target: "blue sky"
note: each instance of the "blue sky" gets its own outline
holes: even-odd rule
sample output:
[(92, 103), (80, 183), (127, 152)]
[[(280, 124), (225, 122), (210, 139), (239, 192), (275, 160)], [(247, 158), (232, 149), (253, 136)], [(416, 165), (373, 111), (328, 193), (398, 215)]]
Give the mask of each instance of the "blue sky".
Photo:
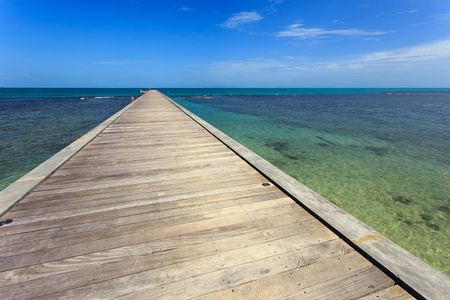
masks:
[(139, 0), (63, 0), (0, 0), (0, 87), (253, 87), (450, 87), (450, 0), (208, 0), (153, 1)]

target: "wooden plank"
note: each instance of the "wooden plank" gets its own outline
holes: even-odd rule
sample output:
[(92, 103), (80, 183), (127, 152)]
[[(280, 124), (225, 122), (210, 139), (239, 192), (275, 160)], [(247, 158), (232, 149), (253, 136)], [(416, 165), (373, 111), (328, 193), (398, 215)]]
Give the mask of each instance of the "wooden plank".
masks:
[(79, 188), (78, 183), (70, 184), (65, 187), (58, 189), (53, 188), (49, 189), (41, 189), (34, 192), (33, 194), (37, 195), (60, 194), (72, 192), (80, 192), (104, 188), (108, 188), (122, 186), (131, 184), (135, 184), (173, 180), (192, 177), (214, 175), (219, 174), (230, 175), (238, 173), (245, 169), (242, 165), (231, 165), (206, 171), (200, 169), (184, 170), (181, 172), (173, 168), (169, 170), (169, 168), (156, 171), (152, 175), (118, 178), (110, 178), (107, 180), (102, 180), (99, 177), (96, 182), (91, 182), (91, 185), (80, 187)]
[[(147, 205), (128, 208), (129, 209), (115, 210), (111, 210), (107, 212), (99, 212), (97, 213), (89, 212), (83, 216), (72, 216), (62, 219), (45, 220), (45, 218), (41, 218), (36, 222), (26, 222), (26, 218), (22, 218), (11, 226), (8, 226), (6, 230), (0, 231), (4, 235), (8, 235), (26, 232), (44, 230), (50, 228), (58, 228), (62, 226), (67, 226), (75, 224), (80, 224), (88, 222), (92, 222), (98, 220), (115, 219), (119, 217), (146, 214), (158, 211), (158, 207), (168, 208), (165, 203), (171, 203), (173, 207), (179, 207), (204, 203), (233, 199), (234, 197), (243, 198), (258, 195), (258, 192), (251, 189), (247, 189), (231, 193), (225, 189), (221, 192), (209, 193), (202, 193), (196, 197), (186, 194), (181, 197), (177, 196), (170, 196), (166, 198), (160, 197), (153, 203), (146, 203)], [(269, 194), (276, 197), (281, 194), (278, 193), (274, 194)], [(184, 200), (182, 201), (175, 201), (177, 200)]]
[[(248, 190), (255, 186), (247, 184), (241, 186), (221, 188), (197, 192), (193, 191), (173, 195), (156, 197), (139, 201), (130, 201), (122, 203), (117, 203), (117, 205), (109, 205), (87, 208), (83, 208), (73, 209), (69, 211), (65, 211), (46, 214), (41, 214), (19, 218), (12, 228), (29, 223), (41, 223), (50, 221), (55, 222), (56, 226), (64, 225), (64, 220), (67, 218), (72, 218), (74, 217), (81, 218), (86, 215), (115, 213), (116, 210), (139, 209), (143, 211), (151, 212), (154, 207), (153, 204), (158, 203), (169, 202), (206, 196), (212, 197), (217, 194), (230, 193)], [(274, 205), (280, 205), (286, 203), (295, 203), (290, 199), (285, 202), (274, 203)]]
[(173, 183), (184, 182), (193, 182), (202, 181), (208, 178), (217, 178), (219, 181), (226, 178), (237, 176), (241, 174), (247, 174), (252, 177), (258, 173), (253, 170), (246, 170), (240, 166), (229, 165), (230, 166), (218, 169), (202, 171), (198, 170), (191, 170), (182, 173), (164, 174), (157, 177), (136, 177), (132, 180), (127, 178), (120, 180), (112, 179), (105, 183), (101, 182), (81, 190), (75, 188), (76, 184), (67, 183), (59, 189), (51, 188), (42, 189), (35, 191), (17, 205), (20, 205), (30, 202), (54, 200), (54, 199), (78, 197), (82, 195), (87, 195), (117, 192), (125, 189), (130, 191), (135, 189), (144, 188), (151, 186), (165, 185)]
[(374, 266), (371, 266), (364, 269), (353, 272), (319, 285), (309, 288), (295, 291), (289, 295), (283, 295), (283, 299), (324, 299), (322, 300), (331, 299), (355, 299), (370, 294), (375, 291), (383, 290), (394, 285), (394, 281), (386, 276), (380, 269)]
[[(179, 282), (200, 276), (206, 276), (212, 272), (215, 273), (219, 270), (225, 270), (232, 267), (238, 268), (243, 263), (248, 262), (248, 264), (255, 263), (262, 260), (273, 259), (273, 249), (278, 249), (265, 243), (260, 245), (252, 246), (258, 251), (242, 248), (225, 252), (217, 252), (210, 255), (173, 264), (165, 265), (167, 254), (162, 252), (160, 257), (155, 257), (155, 268), (142, 272), (138, 272), (132, 275), (124, 276), (114, 279), (106, 281), (102, 281), (96, 284), (85, 285), (78, 290), (76, 289), (72, 290), (72, 295), (85, 295), (86, 290), (93, 290), (101, 291), (112, 294), (103, 294), (103, 297), (117, 296), (132, 291), (142, 291), (147, 289), (156, 287), (163, 288), (175, 287)], [(325, 259), (329, 256), (336, 256), (337, 251), (342, 248), (339, 242), (334, 242), (324, 243), (329, 251), (323, 253), (323, 257), (319, 257), (314, 249), (317, 245), (310, 247), (306, 246), (299, 250), (278, 253), (277, 256), (287, 261), (291, 260), (292, 265), (296, 256), (303, 255), (305, 261), (313, 262), (320, 259)], [(146, 298), (150, 291), (145, 291), (143, 294), (137, 295), (137, 298)], [(88, 293), (88, 297), (99, 297), (100, 294), (93, 295)], [(105, 291), (106, 286), (111, 286), (110, 292)], [(186, 260), (186, 253), (182, 255), (182, 260)], [(309, 243), (305, 240), (304, 245)], [(174, 261), (179, 259), (175, 256)], [(268, 254), (270, 258), (265, 258)], [(196, 256), (195, 251), (192, 255)], [(286, 268), (283, 264), (282, 269)], [(336, 251), (333, 255), (332, 251)], [(297, 260), (294, 264), (298, 264)]]
[[(12, 245), (26, 243), (35, 240), (44, 240), (50, 238), (56, 238), (62, 236), (66, 236), (79, 233), (86, 233), (91, 231), (109, 228), (116, 226), (120, 226), (148, 221), (148, 212), (139, 211), (134, 214), (130, 214), (113, 218), (102, 219), (98, 220), (91, 218), (87, 219), (87, 222), (79, 222), (74, 225), (67, 225), (59, 227), (40, 228), (38, 236), (33, 225), (22, 228), (14, 234), (6, 235), (0, 238), (0, 245)], [(257, 194), (240, 198), (236, 200), (230, 194), (226, 193), (213, 198), (208, 196), (203, 198), (189, 199), (183, 201), (171, 202), (164, 202), (159, 204), (155, 204), (155, 209), (150, 211), (159, 211), (176, 208), (194, 207), (200, 211), (204, 209), (200, 205), (211, 203), (218, 201), (224, 201), (223, 206), (227, 205), (231, 206), (231, 202), (235, 203), (244, 204), (254, 202), (257, 198), (258, 202), (276, 198), (277, 193)], [(183, 212), (183, 214), (188, 214), (189, 211)], [(291, 216), (291, 213), (286, 216)]]
[[(184, 280), (178, 280), (172, 283), (165, 284), (164, 280), (153, 281), (146, 283), (141, 281), (141, 288), (133, 284), (127, 287), (127, 289), (119, 293), (125, 296), (117, 298), (129, 299), (133, 298), (162, 299), (198, 298), (202, 295), (231, 288), (232, 289), (246, 283), (262, 280), (287, 271), (292, 272), (303, 273), (302, 276), (297, 276), (297, 280), (316, 283), (336, 278), (351, 272), (349, 269), (360, 270), (371, 265), (361, 257), (358, 253), (352, 252), (342, 255), (334, 255), (328, 256), (326, 252), (322, 253), (326, 258), (315, 263), (314, 257), (321, 259), (316, 250), (311, 253), (314, 258), (310, 258), (306, 253), (309, 249), (304, 247), (305, 254), (296, 252), (296, 251), (278, 255), (274, 255), (267, 259), (259, 260), (241, 264), (212, 272), (207, 274), (196, 276), (189, 276)], [(268, 284), (265, 289), (261, 284), (261, 290), (268, 292), (272, 289), (277, 289), (278, 287), (266, 280)], [(261, 295), (260, 299), (269, 299), (271, 298)], [(231, 297), (213, 299), (231, 299)], [(240, 296), (233, 295), (236, 299)], [(147, 280), (152, 277), (146, 277)]]
[[(162, 219), (156, 224), (149, 222), (140, 226), (136, 226), (141, 229), (134, 233), (122, 230), (112, 231), (103, 231), (104, 236), (93, 235), (92, 231), (76, 241), (63, 239), (64, 244), (60, 245), (53, 245), (48, 243), (37, 245), (31, 244), (28, 249), (18, 248), (23, 250), (17, 250), (25, 253), (9, 256), (8, 253), (1, 253), (0, 262), (0, 271), (52, 261), (102, 251), (119, 247), (123, 247), (130, 244), (136, 244), (159, 239), (168, 236), (176, 236), (197, 231), (239, 223), (246, 216), (246, 212), (229, 215), (223, 217), (207, 218), (200, 214), (194, 216), (180, 217), (174, 217), (171, 219)], [(274, 210), (270, 208), (254, 211), (252, 215), (252, 220), (264, 218)], [(280, 213), (286, 213), (293, 208), (288, 206), (287, 209), (280, 209)], [(185, 220), (194, 218), (197, 220), (190, 222)], [(36, 251), (30, 251), (32, 247)], [(222, 214), (221, 211), (216, 214)], [(176, 225), (170, 226), (171, 223)]]
[[(211, 218), (217, 214), (221, 214), (225, 211), (229, 212), (245, 210), (248, 213), (252, 211), (252, 207), (258, 207), (258, 210), (268, 207), (272, 207), (274, 203), (279, 203), (278, 199), (274, 200), (273, 198), (260, 199), (258, 203), (254, 204), (254, 198), (250, 197), (240, 201), (227, 201), (213, 202), (208, 205), (195, 205), (188, 207), (187, 206), (149, 212), (143, 215), (127, 217), (130, 219), (130, 225), (121, 224), (120, 228), (109, 227), (105, 229), (99, 230), (94, 226), (90, 231), (86, 230), (79, 234), (82, 239), (88, 239), (88, 233), (92, 231), (91, 235), (100, 239), (105, 238), (103, 231), (107, 232), (108, 236), (111, 236), (115, 230), (122, 235), (128, 232), (134, 232), (134, 228), (139, 230), (143, 230), (150, 226), (151, 227), (166, 225), (173, 225), (177, 222), (194, 222), (198, 220), (206, 220), (206, 217)], [(32, 251), (41, 245), (46, 249), (50, 247), (49, 243), (56, 244), (61, 246), (63, 241), (61, 239), (51, 235), (51, 241), (47, 241), (42, 233), (38, 242), (33, 243), (33, 247), (29, 247), (25, 249), (19, 249), (23, 246), (10, 242), (11, 239), (17, 240), (18, 238), (13, 235), (2, 238), (2, 243), (7, 243), (8, 246), (3, 247), (0, 257), (6, 256), (10, 253), (15, 255), (24, 251)], [(61, 237), (70, 243), (75, 243), (80, 241), (75, 234)], [(306, 212), (300, 212), (295, 214), (308, 216)], [(143, 219), (138, 223), (132, 218)], [(60, 227), (56, 229), (58, 232), (64, 229), (64, 227)], [(283, 206), (284, 211), (288, 210), (290, 206), (286, 206), (286, 210)], [(101, 226), (99, 223), (97, 226)]]
[(65, 198), (58, 201), (52, 201), (40, 202), (40, 207), (33, 207), (26, 209), (18, 209), (10, 211), (10, 217), (15, 218), (28, 215), (31, 213), (28, 209), (33, 209), (32, 214), (35, 215), (46, 214), (60, 212), (80, 208), (85, 209), (90, 207), (110, 205), (115, 205), (122, 202), (129, 202), (139, 200), (144, 200), (148, 201), (151, 199), (172, 195), (182, 195), (189, 191), (189, 193), (195, 193), (205, 189), (209, 191), (210, 190), (228, 188), (235, 186), (250, 186), (254, 189), (264, 192), (270, 192), (266, 189), (260, 188), (261, 184), (260, 178), (254, 178), (243, 177), (239, 178), (229, 178), (230, 181), (223, 181), (217, 182), (217, 179), (213, 180), (205, 180), (205, 182), (199, 183), (192, 183), (190, 182), (178, 185), (174, 188), (167, 190), (161, 189), (160, 186), (156, 186), (152, 189), (141, 189), (137, 191), (135, 190), (127, 193), (123, 193), (121, 198), (119, 193), (110, 193), (106, 195), (102, 195), (102, 198), (97, 197), (94, 202), (94, 198), (84, 196), (83, 199), (86, 200), (82, 203), (69, 201)]
[[(327, 262), (323, 264), (309, 265), (303, 268), (298, 268), (275, 274), (262, 280), (250, 282), (236, 286), (226, 288), (217, 292), (208, 294), (197, 299), (229, 299), (233, 298), (246, 299), (355, 299), (376, 290), (383, 289), (394, 284), (392, 280), (384, 275), (380, 270), (367, 262), (360, 261), (357, 265), (347, 261), (343, 270), (338, 262), (336, 266), (326, 269), (329, 263), (336, 263), (336, 261)], [(267, 285), (272, 288), (266, 289), (263, 287)]]
[[(133, 277), (152, 277), (163, 272), (168, 272), (172, 274), (176, 272), (180, 273), (183, 269), (188, 268), (194, 264), (197, 272), (207, 272), (234, 264), (226, 257), (233, 257), (242, 261), (252, 261), (254, 257), (267, 255), (275, 249), (282, 251), (283, 247), (277, 246), (285, 241), (291, 241), (291, 248), (298, 247), (314, 243), (315, 237), (308, 234), (290, 236), (284, 239), (274, 235), (271, 240), (261, 243), (262, 237), (247, 241), (248, 248), (244, 248), (235, 243), (228, 243), (232, 241), (242, 241), (241, 235), (236, 235), (232, 238), (226, 238), (229, 251), (221, 248), (219, 253), (217, 245), (221, 241), (209, 242), (207, 246), (199, 249), (197, 245), (186, 245), (183, 249), (183, 240), (174, 239), (153, 245), (148, 246), (138, 245), (124, 249), (116, 249), (105, 252), (102, 256), (94, 255), (79, 257), (64, 261), (60, 261), (49, 264), (44, 268), (37, 269), (45, 271), (46, 276), (41, 280), (35, 269), (29, 268), (18, 276), (22, 278), (31, 276), (28, 272), (32, 271), (32, 289), (34, 294), (42, 293), (47, 294), (97, 283), (101, 284), (106, 280), (123, 281), (126, 276)], [(330, 249), (330, 255), (334, 255), (343, 247), (341, 242), (331, 242), (337, 237), (322, 230), (320, 235), (325, 242), (326, 247)], [(75, 278), (71, 281), (63, 281), (69, 274)], [(82, 276), (76, 277), (69, 272), (81, 272)], [(16, 297), (21, 294), (27, 291), (17, 291)], [(124, 259), (123, 252), (131, 254)], [(102, 267), (98, 267), (98, 261), (102, 262)], [(299, 241), (302, 243), (296, 246), (295, 241)], [(245, 255), (254, 251), (255, 255)], [(56, 287), (52, 282), (60, 282)], [(293, 232), (283, 231), (289, 235)], [(251, 249), (261, 249), (256, 252)], [(52, 267), (51, 273), (47, 268)], [(0, 294), (4, 291), (0, 287)], [(315, 252), (310, 249), (308, 253)], [(187, 242), (192, 243), (188, 238)], [(256, 240), (260, 243), (255, 244)], [(221, 244), (225, 244), (223, 240)], [(319, 259), (316, 255), (315, 259)]]
[(364, 297), (358, 299), (363, 300), (378, 300), (382, 299), (401, 300), (410, 300), (415, 299), (403, 289), (398, 285), (396, 285), (391, 287)]
[[(0, 273), (0, 281), (8, 279), (8, 284), (14, 284), (31, 280), (47, 278), (47, 276), (81, 270), (86, 265), (94, 265), (98, 267), (99, 262), (109, 263), (138, 258), (142, 256), (155, 255), (152, 249), (159, 253), (171, 251), (172, 259), (179, 256), (180, 260), (165, 260), (163, 264), (167, 265), (200, 257), (216, 254), (219, 248), (223, 252), (297, 235), (311, 234), (324, 229), (316, 219), (299, 220), (295, 217), (270, 216), (272, 217), (253, 221), (228, 225), (221, 227), (203, 230), (182, 235), (160, 239), (156, 243), (152, 241), (103, 251), (101, 256), (96, 253), (44, 263), (27, 267), (18, 268)], [(303, 224), (303, 230), (297, 230), (299, 223)], [(82, 263), (73, 264), (74, 260)], [(185, 257), (188, 252), (190, 257)], [(197, 246), (202, 243), (202, 247)], [(132, 270), (130, 274), (136, 272)]]
[(234, 182), (244, 180), (260, 180), (259, 174), (251, 173), (240, 173), (233, 176), (229, 176), (225, 177), (221, 175), (199, 176), (186, 178), (181, 178), (177, 180), (152, 182), (140, 184), (131, 184), (126, 186), (103, 188), (92, 190), (88, 193), (81, 192), (79, 193), (67, 193), (63, 195), (59, 194), (55, 196), (51, 194), (29, 197), (34, 199), (34, 201), (23, 201), (14, 206), (11, 212), (17, 212), (23, 210), (36, 209), (46, 207), (51, 207), (59, 205), (64, 205), (68, 203), (74, 204), (78, 202), (83, 202), (108, 198), (117, 198), (142, 194), (147, 193), (164, 193), (165, 196), (168, 193), (176, 193), (177, 190), (192, 188), (192, 184), (202, 182), (206, 187), (211, 183), (222, 182), (224, 186), (229, 186)]

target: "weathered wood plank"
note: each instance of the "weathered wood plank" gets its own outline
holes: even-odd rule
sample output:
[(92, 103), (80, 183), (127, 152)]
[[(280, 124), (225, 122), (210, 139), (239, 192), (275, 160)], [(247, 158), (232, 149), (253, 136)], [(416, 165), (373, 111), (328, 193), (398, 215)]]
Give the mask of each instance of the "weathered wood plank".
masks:
[[(71, 210), (81, 208), (85, 209), (90, 207), (110, 205), (115, 205), (122, 202), (130, 202), (138, 200), (147, 200), (172, 195), (182, 195), (187, 193), (194, 193), (207, 190), (210, 191), (216, 189), (223, 190), (223, 188), (230, 188), (234, 186), (248, 186), (250, 190), (254, 189), (263, 192), (270, 192), (270, 190), (261, 187), (261, 178), (253, 178), (243, 177), (239, 178), (228, 178), (230, 181), (207, 180), (203, 183), (196, 182), (192, 183), (191, 182), (177, 185), (176, 188), (168, 189), (173, 186), (162, 188), (158, 185), (151, 189), (141, 189), (137, 191), (131, 191), (124, 193), (122, 198), (119, 193), (111, 193), (104, 195), (102, 193), (102, 198), (83, 197), (83, 203), (67, 201), (67, 198), (59, 199), (59, 201), (52, 201), (40, 202), (40, 207), (31, 207), (27, 209), (15, 209), (10, 212), (10, 217), (15, 218), (29, 215), (30, 214), (36, 215), (53, 213)], [(32, 208), (32, 212), (28, 211)]]
[[(119, 298), (129, 299), (133, 298), (162, 299), (174, 299), (181, 298), (185, 299), (196, 298), (200, 295), (210, 293), (240, 286), (243, 284), (260, 280), (285, 272), (299, 273), (297, 280), (307, 281), (311, 281), (315, 284), (336, 278), (351, 272), (349, 268), (353, 270), (360, 270), (371, 265), (354, 252), (342, 255), (328, 255), (324, 252), (325, 259), (314, 264), (314, 258), (309, 258), (307, 254), (299, 253), (295, 251), (284, 254), (274, 255), (267, 259), (254, 261), (218, 270), (207, 274), (196, 276), (190, 276), (184, 280), (178, 280), (171, 284), (167, 284), (163, 281), (157, 282), (144, 283), (142, 288), (132, 285), (122, 292), (124, 296)], [(268, 285), (264, 288), (262, 285), (260, 290), (267, 291), (278, 288), (277, 286), (266, 281)], [(213, 299), (229, 299), (239, 297), (235, 295), (230, 295), (230, 297)], [(306, 248), (299, 251), (307, 252), (310, 249)], [(317, 255), (317, 251), (313, 251), (312, 256)], [(260, 298), (267, 299), (271, 299), (262, 295)], [(152, 288), (145, 288), (150, 285)], [(293, 283), (291, 278), (289, 281)]]
[[(54, 195), (50, 194), (33, 197), (34, 201), (27, 201), (21, 202), (14, 206), (15, 207), (9, 211), (16, 212), (23, 210), (36, 209), (46, 207), (51, 207), (61, 205), (65, 205), (69, 203), (74, 204), (78, 202), (88, 202), (94, 200), (109, 199), (113, 198), (130, 197), (137, 195), (155, 193), (164, 193), (164, 195), (173, 194), (180, 190), (192, 188), (192, 185), (201, 182), (206, 186), (212, 183), (222, 182), (224, 186), (230, 186), (235, 182), (250, 180), (260, 180), (259, 174), (251, 173), (240, 173), (233, 176), (224, 177), (221, 175), (199, 176), (192, 178), (184, 178), (172, 181), (166, 181), (152, 182), (141, 184), (132, 184), (125, 186), (105, 188), (90, 191), (90, 193), (78, 192), (80, 193), (70, 193)], [(267, 191), (263, 189), (262, 191)]]
[[(275, 251), (279, 251), (279, 256), (287, 252), (294, 251), (302, 246), (307, 249), (311, 245), (315, 244), (316, 237), (309, 234), (302, 234), (274, 240), (252, 245), (245, 248), (240, 247), (236, 249), (236, 244), (229, 244), (230, 250), (226, 251), (220, 248), (220, 252), (214, 243), (209, 243), (210, 247), (204, 247), (198, 252), (198, 246), (192, 247), (186, 246), (184, 250), (179, 246), (184, 244), (177, 240), (171, 242), (172, 248), (167, 249), (163, 243), (144, 247), (127, 247), (128, 259), (123, 259), (123, 249), (118, 249), (106, 252), (103, 256), (86, 256), (82, 259), (76, 258), (67, 261), (66, 264), (77, 272), (83, 272), (81, 276), (69, 282), (64, 281), (68, 271), (63, 262), (52, 263), (52, 267), (65, 273), (50, 275), (52, 280), (34, 280), (32, 288), (34, 293), (42, 292), (47, 294), (68, 289), (72, 289), (108, 280), (115, 280), (120, 277), (119, 281), (123, 280), (125, 276), (133, 276), (152, 277), (160, 272), (180, 273), (180, 276), (190, 276), (194, 274), (186, 274), (182, 271), (194, 263), (196, 272), (200, 274), (243, 262), (250, 261), (270, 255)], [(336, 240), (336, 236), (330, 234), (322, 230), (317, 232), (317, 236), (322, 236), (323, 244), (329, 251), (329, 256), (336, 255), (341, 251), (353, 251), (349, 248), (343, 249), (342, 241)], [(308, 259), (314, 260), (325, 259), (326, 254), (319, 257), (316, 253), (316, 257)], [(99, 268), (97, 262), (102, 261), (103, 266)], [(51, 282), (61, 282), (56, 286)], [(317, 252), (309, 250), (305, 253), (312, 253)], [(27, 291), (18, 291), (19, 294)], [(279, 244), (287, 244), (282, 246)]]
[[(115, 210), (111, 210), (107, 212), (103, 212), (95, 213), (91, 212), (82, 216), (73, 216), (71, 215), (67, 218), (55, 220), (46, 220), (41, 218), (38, 222), (26, 222), (25, 218), (20, 219), (21, 222), (14, 222), (13, 226), (10, 226), (5, 230), (0, 231), (4, 236), (9, 235), (26, 232), (31, 232), (44, 230), (50, 228), (59, 228), (62, 226), (68, 226), (76, 224), (81, 224), (101, 220), (114, 219), (125, 216), (141, 215), (158, 211), (158, 207), (166, 208), (170, 208), (186, 206), (225, 200), (236, 198), (238, 203), (240, 198), (244, 198), (248, 197), (257, 196), (260, 190), (248, 189), (231, 193), (224, 190), (218, 193), (215, 193), (213, 198), (211, 193), (204, 194), (193, 197), (189, 195), (184, 195), (183, 197), (173, 196), (169, 196), (165, 199), (162, 197), (158, 198), (154, 203), (147, 203), (147, 205), (128, 208), (129, 209)], [(278, 197), (280, 194), (276, 192), (274, 193), (268, 193), (263, 197)]]
[[(151, 213), (147, 213), (145, 221), (128, 225), (123, 225), (119, 227), (110, 227), (105, 229), (64, 236), (59, 238), (51, 237), (51, 241), (42, 238), (31, 246), (25, 248), (21, 245), (11, 245), (3, 247), (0, 257), (6, 257), (12, 255), (46, 249), (49, 249), (56, 246), (60, 247), (93, 240), (109, 238), (114, 236), (123, 235), (134, 233), (139, 231), (152, 229), (161, 226), (171, 226), (184, 223), (187, 224), (201, 220), (209, 220), (219, 214), (230, 213), (236, 212), (236, 215), (242, 214), (241, 211), (249, 212), (269, 208), (280, 203), (279, 199), (266, 199), (258, 203), (240, 204), (235, 201), (221, 201), (209, 206), (198, 206), (169, 209), (162, 211), (155, 211)], [(289, 206), (279, 208), (283, 211), (289, 210)], [(301, 215), (306, 215), (306, 212)]]
[[(66, 273), (81, 270), (86, 265), (92, 265), (98, 267), (98, 262), (105, 262), (109, 263), (135, 259), (141, 256), (153, 255), (164, 252), (171, 251), (172, 258), (179, 257), (184, 259), (179, 261), (174, 259), (165, 260), (163, 264), (167, 265), (200, 257), (216, 254), (218, 249), (223, 252), (293, 236), (307, 234), (315, 236), (317, 231), (324, 230), (320, 223), (314, 219), (300, 220), (296, 217), (290, 216), (271, 216), (271, 217), (250, 222), (238, 223), (199, 231), (173, 237), (169, 237), (157, 240), (103, 251), (100, 255), (96, 253), (74, 257), (6, 271), (0, 273), (0, 281), (8, 282), (8, 284), (15, 284), (29, 280), (41, 279), (51, 275)], [(303, 226), (301, 230), (297, 230), (300, 222)], [(203, 247), (198, 247), (199, 243)], [(74, 265), (74, 261), (79, 262)]]
[[(74, 225), (67, 225), (58, 227), (42, 228), (39, 229), (39, 235), (36, 235), (35, 228), (31, 228), (35, 224), (28, 224), (16, 231), (16, 233), (0, 237), (0, 245), (12, 245), (26, 243), (35, 240), (41, 240), (80, 233), (86, 233), (92, 231), (130, 224), (148, 221), (149, 215), (154, 211), (161, 211), (171, 209), (187, 207), (187, 211), (182, 214), (189, 214), (189, 210), (193, 207), (199, 211), (204, 210), (201, 206), (207, 204), (222, 201), (223, 206), (239, 203), (239, 205), (260, 201), (275, 199), (279, 192), (262, 194), (246, 195), (235, 200), (232, 194), (226, 193), (210, 197), (196, 198), (179, 201), (165, 202), (154, 204), (155, 208), (149, 211), (139, 211), (133, 214), (111, 218), (96, 220), (92, 217), (86, 220), (89, 222), (80, 222)], [(291, 213), (286, 216), (292, 216)]]
[(95, 185), (87, 186), (83, 189), (74, 189), (78, 184), (68, 182), (59, 189), (51, 188), (40, 189), (35, 191), (17, 205), (19, 205), (30, 202), (43, 201), (58, 199), (62, 197), (69, 198), (80, 196), (83, 194), (88, 195), (115, 192), (123, 190), (131, 190), (141, 188), (145, 188), (149, 186), (164, 185), (180, 182), (191, 182), (202, 181), (208, 178), (217, 178), (218, 181), (231, 177), (238, 176), (242, 174), (248, 174), (252, 177), (258, 173), (253, 170), (246, 170), (241, 166), (230, 165), (229, 167), (225, 167), (218, 169), (208, 169), (207, 171), (191, 170), (182, 173), (160, 174), (156, 177), (134, 177), (133, 180), (126, 178), (121, 180), (111, 179), (105, 182), (97, 183)]
[[(185, 221), (180, 224), (178, 223), (185, 219), (192, 219), (192, 216), (185, 217), (174, 217), (170, 220), (164, 219), (159, 220), (158, 224), (150, 222), (137, 227), (142, 230), (132, 233), (124, 232), (123, 230), (103, 232), (105, 235), (100, 238), (96, 235), (92, 237), (92, 232), (87, 234), (86, 238), (80, 237), (81, 243), (74, 244), (70, 241), (64, 240), (64, 244), (60, 245), (50, 245), (47, 243), (44, 245), (35, 245), (31, 244), (29, 249), (20, 250), (27, 252), (22, 254), (7, 256), (9, 254), (3, 254), (0, 258), (0, 271), (52, 261), (70, 257), (92, 253), (125, 246), (129, 244), (136, 244), (150, 241), (167, 236), (175, 236), (202, 230), (219, 227), (227, 225), (239, 223), (248, 214), (245, 212), (229, 215), (214, 218), (201, 214), (195, 215), (196, 221), (191, 222)], [(274, 210), (271, 208), (255, 210), (252, 214), (252, 220), (264, 218)], [(293, 207), (280, 208), (280, 213), (286, 213)], [(37, 251), (28, 252), (32, 246)], [(171, 223), (176, 225), (170, 226)], [(221, 212), (216, 213), (221, 215)]]
[(407, 300), (416, 299), (413, 297), (398, 285), (396, 285), (391, 287), (364, 297), (358, 299), (363, 300), (378, 300), (382, 299), (401, 300)]

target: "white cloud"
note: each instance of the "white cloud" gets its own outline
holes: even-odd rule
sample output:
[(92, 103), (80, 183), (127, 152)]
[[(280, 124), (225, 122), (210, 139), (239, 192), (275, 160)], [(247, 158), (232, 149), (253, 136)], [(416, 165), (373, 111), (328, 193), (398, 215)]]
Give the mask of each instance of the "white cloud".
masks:
[(434, 17), (439, 21), (450, 21), (450, 13), (442, 13), (444, 14), (439, 14)]
[(282, 4), (285, 0), (266, 0), (271, 4), (264, 9), (257, 11), (256, 10), (252, 11), (243, 11), (239, 13), (233, 14), (230, 18), (220, 25), (221, 26), (228, 29), (241, 29), (242, 26), (252, 23), (255, 23), (263, 19), (265, 15), (269, 15), (274, 13), (278, 11), (278, 6)]
[(194, 9), (186, 6), (181, 6), (183, 7), (179, 8), (179, 10), (184, 11), (191, 11)]
[(120, 65), (127, 64), (130, 62), (126, 61), (108, 61), (104, 62), (97, 62), (94, 64), (105, 65)]
[(382, 52), (375, 52), (351, 57), (330, 59), (297, 57), (286, 56), (279, 60), (273, 59), (265, 59), (261, 58), (238, 61), (229, 61), (215, 62), (207, 66), (210, 72), (223, 75), (226, 74), (230, 75), (256, 73), (266, 72), (274, 74), (276, 73), (306, 71), (329, 70), (351, 70), (377, 67), (382, 68), (389, 67), (409, 69), (416, 68), (418, 73), (422, 69), (428, 69), (432, 68), (430, 64), (450, 67), (450, 40), (442, 40), (434, 43)]
[(338, 35), (345, 36), (363, 36), (382, 35), (387, 33), (385, 32), (370, 32), (357, 29), (347, 29), (331, 30), (327, 30), (319, 28), (304, 28), (302, 23), (297, 23), (299, 24), (294, 24), (287, 27), (287, 30), (281, 31), (276, 34), (276, 36), (281, 37), (293, 37), (306, 39), (309, 38), (314, 38), (324, 36)]
[(155, 61), (106, 61), (104, 62), (96, 62), (93, 64), (102, 65), (117, 65), (134, 64), (139, 64), (152, 63)]
[(263, 71), (267, 71), (282, 70), (288, 68), (289, 64), (279, 61), (272, 59), (266, 59), (256, 58), (258, 59), (253, 59), (238, 61), (223, 61), (215, 62), (207, 66), (209, 70), (215, 73), (229, 74), (236, 73), (242, 74), (245, 73), (255, 73)]
[(207, 79), (213, 85), (243, 87), (446, 87), (450, 86), (450, 54), (448, 50), (450, 45), (450, 40), (425, 45), (389, 51), (369, 53), (358, 56), (326, 59), (319, 57), (285, 57), (277, 59), (255, 59), (215, 62), (205, 66)]
[(242, 11), (244, 12), (237, 13), (235, 14), (222, 24), (220, 25), (223, 27), (229, 29), (239, 29), (244, 25), (257, 22), (263, 19), (263, 17), (258, 13), (254, 11), (250, 12)]
[(405, 11), (401, 11), (396, 13), (390, 14), (386, 14), (389, 16), (395, 16), (405, 14), (410, 14), (415, 13), (420, 11), (416, 9), (416, 10)]
[(445, 40), (423, 45), (390, 51), (380, 52), (376, 52), (363, 56), (359, 61), (366, 64), (375, 64), (395, 62), (409, 62), (426, 61), (435, 60), (450, 59), (450, 40)]
[(406, 11), (401, 11), (394, 13), (381, 13), (377, 15), (377, 17), (386, 16), (390, 17), (406, 14), (410, 14), (419, 12), (419, 10), (415, 9), (414, 10)]
[(277, 6), (283, 3), (285, 1), (283, 0), (267, 0), (272, 3), (271, 4), (265, 11), (269, 14), (275, 13), (278, 9)]

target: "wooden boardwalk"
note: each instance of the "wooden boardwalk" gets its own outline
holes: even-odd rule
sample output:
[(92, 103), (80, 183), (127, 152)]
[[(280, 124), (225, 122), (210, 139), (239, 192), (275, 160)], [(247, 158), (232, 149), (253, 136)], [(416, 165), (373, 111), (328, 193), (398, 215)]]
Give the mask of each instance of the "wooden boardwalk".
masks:
[(139, 99), (118, 119), (4, 215), (2, 219), (12, 219), (13, 223), (0, 227), (0, 295), (5, 299), (39, 299), (58, 298), (89, 299), (122, 298), (131, 299), (356, 299), (408, 299), (413, 298), (382, 271), (371, 263), (274, 185), (262, 185), (269, 181), (202, 127), (156, 91), (151, 91)]

